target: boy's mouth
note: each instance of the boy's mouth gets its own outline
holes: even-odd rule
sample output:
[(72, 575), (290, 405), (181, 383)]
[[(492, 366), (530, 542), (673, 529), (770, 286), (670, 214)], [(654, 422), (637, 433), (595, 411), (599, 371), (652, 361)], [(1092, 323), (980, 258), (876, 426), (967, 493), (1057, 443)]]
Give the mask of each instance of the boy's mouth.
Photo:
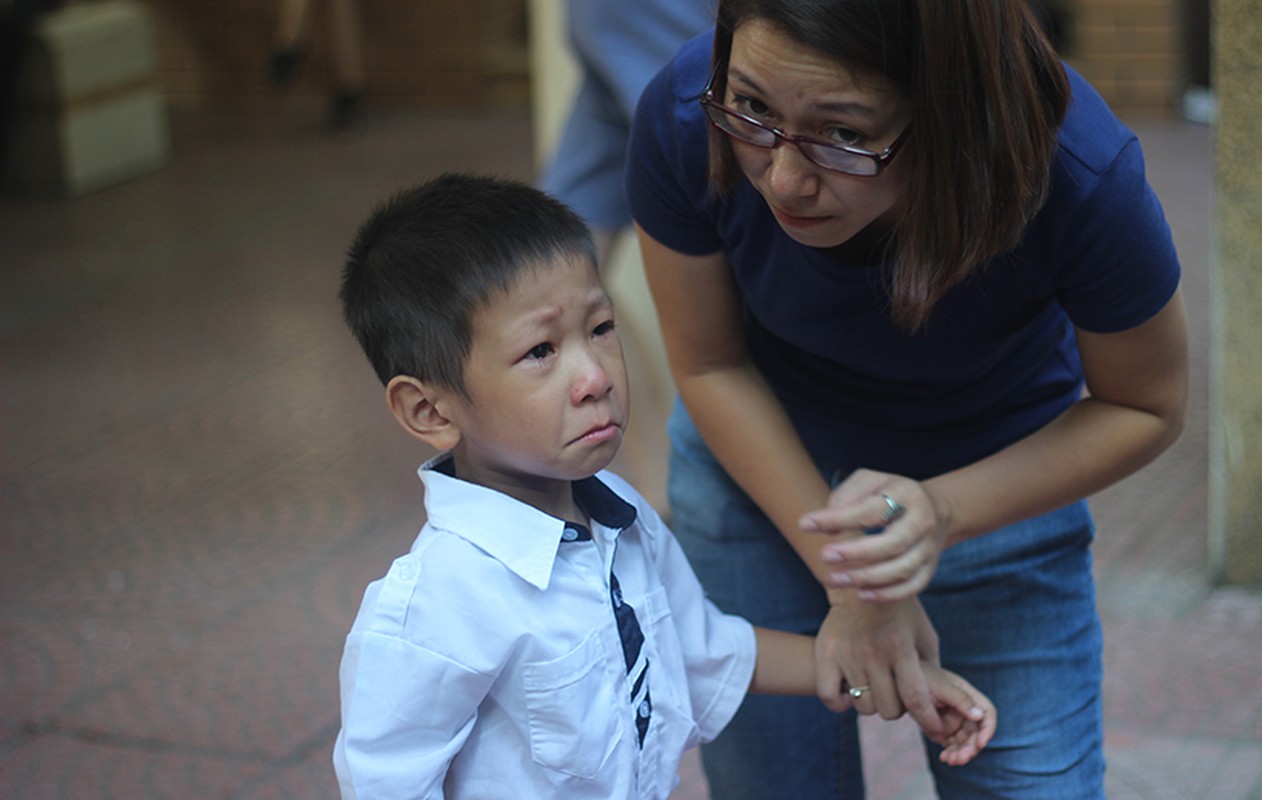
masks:
[(575, 442), (594, 443), (605, 441), (614, 437), (620, 434), (620, 428), (615, 422), (608, 422), (595, 426), (573, 441)]

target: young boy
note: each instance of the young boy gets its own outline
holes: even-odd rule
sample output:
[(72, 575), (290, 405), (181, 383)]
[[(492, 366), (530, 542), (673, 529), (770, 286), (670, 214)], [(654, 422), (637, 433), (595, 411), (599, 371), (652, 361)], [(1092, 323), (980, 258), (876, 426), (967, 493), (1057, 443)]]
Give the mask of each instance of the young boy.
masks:
[[(672, 535), (652, 509), (628, 484), (604, 470), (617, 452), (627, 421), (629, 389), (612, 306), (601, 286), (589, 231), (569, 209), (532, 187), (491, 178), (450, 174), (398, 195), (363, 224), (349, 254), (341, 292), (347, 321), (386, 388), (388, 407), (406, 432), (443, 453), (420, 468), (428, 520), (409, 552), (369, 586), (346, 646), (341, 668), (342, 724), (333, 759), (345, 798), (666, 798), (676, 783), (681, 753), (719, 733), (749, 691), (814, 695), (816, 687), (812, 638), (762, 629), (718, 611), (707, 599)], [(949, 728), (943, 760), (963, 764), (987, 743), (996, 725), (990, 700), (956, 675), (925, 665)]]

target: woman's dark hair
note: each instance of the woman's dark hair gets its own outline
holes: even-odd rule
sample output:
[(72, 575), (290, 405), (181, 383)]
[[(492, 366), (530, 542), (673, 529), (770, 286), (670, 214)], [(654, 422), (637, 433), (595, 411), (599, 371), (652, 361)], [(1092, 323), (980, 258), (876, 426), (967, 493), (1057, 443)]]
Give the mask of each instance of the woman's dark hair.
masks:
[(558, 257), (575, 256), (595, 260), (595, 249), (587, 226), (570, 208), (535, 188), (514, 181), (476, 175), (448, 174), (400, 192), (373, 212), (358, 230), (345, 264), (340, 293), (344, 317), (383, 385), (398, 375), (406, 375), (456, 391), (468, 399), (463, 369), (472, 345), (472, 324), (475, 311), (497, 294), (508, 290), (525, 271), (548, 268)]
[[(720, 0), (714, 46), (715, 93), (723, 97), (733, 33), (752, 19), (769, 23), (794, 41), (855, 70), (883, 75), (911, 104), (913, 114), (908, 142), (898, 155), (907, 184), (903, 214), (896, 224), (890, 284), (893, 320), (905, 329), (915, 330), (925, 325), (935, 304), (949, 288), (998, 255), (1017, 247), (1024, 229), (1046, 198), (1059, 127), (1069, 100), (1069, 85), (1062, 64), (1024, 0)], [(741, 176), (726, 135), (710, 128), (710, 182), (716, 192), (731, 192)]]

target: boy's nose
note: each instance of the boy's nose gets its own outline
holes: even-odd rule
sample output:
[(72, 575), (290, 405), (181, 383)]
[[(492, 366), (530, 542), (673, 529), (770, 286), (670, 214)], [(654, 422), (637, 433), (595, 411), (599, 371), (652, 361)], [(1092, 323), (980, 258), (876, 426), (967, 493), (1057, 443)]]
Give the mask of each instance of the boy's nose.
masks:
[(576, 404), (592, 399), (598, 399), (608, 394), (612, 389), (612, 381), (608, 372), (601, 363), (599, 359), (591, 355), (587, 355), (577, 367), (575, 379), (572, 388), (572, 399)]

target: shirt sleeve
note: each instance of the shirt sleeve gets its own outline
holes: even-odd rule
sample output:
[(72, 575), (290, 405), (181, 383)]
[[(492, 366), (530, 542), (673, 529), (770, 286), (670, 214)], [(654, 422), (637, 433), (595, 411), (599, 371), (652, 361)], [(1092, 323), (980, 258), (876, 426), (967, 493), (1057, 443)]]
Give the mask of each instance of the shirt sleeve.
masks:
[[(410, 584), (406, 581), (392, 582), (390, 575), (370, 588), (356, 623), (347, 639), (340, 668), (342, 727), (334, 748), (334, 764), (343, 798), (368, 799), (443, 798), (446, 772), (472, 732), (479, 706), (494, 678), (396, 634), (403, 615), (408, 612), (407, 599), (396, 596)], [(397, 561), (392, 573), (400, 570)]]
[(675, 58), (654, 77), (641, 95), (632, 123), (625, 180), (628, 203), (633, 219), (654, 239), (676, 251), (692, 255), (705, 255), (722, 249), (723, 243), (707, 210), (716, 199), (708, 194), (707, 179), (708, 142), (705, 117), (698, 101), (707, 77), (711, 34), (704, 34), (684, 45)]
[(679, 632), (688, 679), (688, 691), (702, 743), (711, 741), (725, 728), (747, 695), (753, 676), (756, 658), (756, 641), (752, 625), (744, 618), (724, 613), (707, 597), (673, 534), (663, 525), (658, 560)]
[(1132, 137), (1099, 177), (1098, 181), (1067, 225), (1065, 245), (1056, 287), (1058, 301), (1076, 326), (1097, 333), (1115, 332), (1139, 326), (1165, 307), (1180, 283), (1181, 270), (1171, 231), (1158, 198), (1146, 179), (1140, 142)]

